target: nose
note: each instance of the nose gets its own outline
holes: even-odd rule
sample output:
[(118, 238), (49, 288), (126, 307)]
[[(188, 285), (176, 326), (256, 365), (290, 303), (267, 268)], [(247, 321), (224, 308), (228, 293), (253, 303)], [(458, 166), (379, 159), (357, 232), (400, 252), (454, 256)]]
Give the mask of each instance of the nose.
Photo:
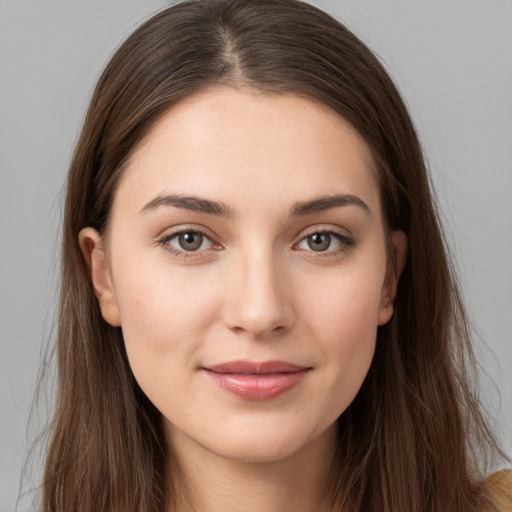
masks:
[(289, 330), (293, 325), (295, 318), (292, 297), (292, 288), (287, 276), (286, 270), (277, 264), (271, 252), (250, 257), (243, 257), (239, 259), (231, 270), (230, 275), (226, 282), (226, 299), (224, 313), (224, 322), (229, 329), (248, 336), (261, 339)]

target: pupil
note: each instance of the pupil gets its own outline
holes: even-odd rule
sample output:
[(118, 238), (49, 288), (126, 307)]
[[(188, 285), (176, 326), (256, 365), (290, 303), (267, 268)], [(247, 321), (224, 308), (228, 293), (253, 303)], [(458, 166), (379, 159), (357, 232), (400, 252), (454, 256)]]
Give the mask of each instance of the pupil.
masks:
[(324, 251), (329, 247), (330, 243), (330, 236), (325, 234), (318, 233), (308, 237), (308, 244), (311, 249), (315, 251)]
[(182, 248), (190, 251), (194, 251), (200, 248), (202, 241), (203, 236), (199, 233), (190, 232), (188, 233), (184, 233), (180, 235), (180, 239), (179, 241)]

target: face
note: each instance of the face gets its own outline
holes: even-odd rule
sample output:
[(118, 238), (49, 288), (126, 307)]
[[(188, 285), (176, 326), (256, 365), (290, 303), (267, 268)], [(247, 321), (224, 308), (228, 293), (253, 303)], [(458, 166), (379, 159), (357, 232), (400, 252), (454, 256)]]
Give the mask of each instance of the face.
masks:
[(231, 459), (266, 461), (281, 459), (332, 438), (335, 422), (355, 397), (367, 373), (374, 353), (377, 327), (390, 320), (396, 277), (388, 271), (386, 246), (391, 238), (399, 263), (406, 257), (402, 233), (388, 234), (384, 226), (377, 183), (369, 151), (354, 129), (337, 115), (311, 101), (292, 95), (275, 95), (221, 88), (192, 97), (168, 110), (134, 152), (115, 194), (108, 233), (104, 241), (89, 227), (79, 236), (105, 320), (122, 328), (130, 365), (141, 388), (163, 415), (171, 442), (192, 446)]

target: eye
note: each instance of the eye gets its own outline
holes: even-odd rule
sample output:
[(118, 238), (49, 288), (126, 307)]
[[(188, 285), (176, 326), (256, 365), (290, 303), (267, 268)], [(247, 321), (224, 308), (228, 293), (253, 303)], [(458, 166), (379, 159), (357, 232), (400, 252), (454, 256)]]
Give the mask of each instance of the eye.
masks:
[(197, 252), (207, 250), (213, 247), (213, 243), (211, 239), (202, 232), (195, 230), (188, 230), (164, 236), (159, 242), (169, 250), (176, 253), (185, 252)]
[(332, 231), (319, 231), (310, 234), (302, 239), (296, 246), (299, 249), (317, 252), (337, 252), (355, 244), (353, 241), (342, 234)]

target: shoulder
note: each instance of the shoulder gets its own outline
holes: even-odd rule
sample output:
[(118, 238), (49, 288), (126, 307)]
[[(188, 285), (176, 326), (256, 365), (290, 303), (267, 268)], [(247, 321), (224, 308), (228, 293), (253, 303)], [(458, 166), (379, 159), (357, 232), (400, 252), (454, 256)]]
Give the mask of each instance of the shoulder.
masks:
[(512, 470), (501, 470), (491, 475), (486, 479), (486, 483), (494, 501), (500, 512), (508, 512), (512, 511)]

